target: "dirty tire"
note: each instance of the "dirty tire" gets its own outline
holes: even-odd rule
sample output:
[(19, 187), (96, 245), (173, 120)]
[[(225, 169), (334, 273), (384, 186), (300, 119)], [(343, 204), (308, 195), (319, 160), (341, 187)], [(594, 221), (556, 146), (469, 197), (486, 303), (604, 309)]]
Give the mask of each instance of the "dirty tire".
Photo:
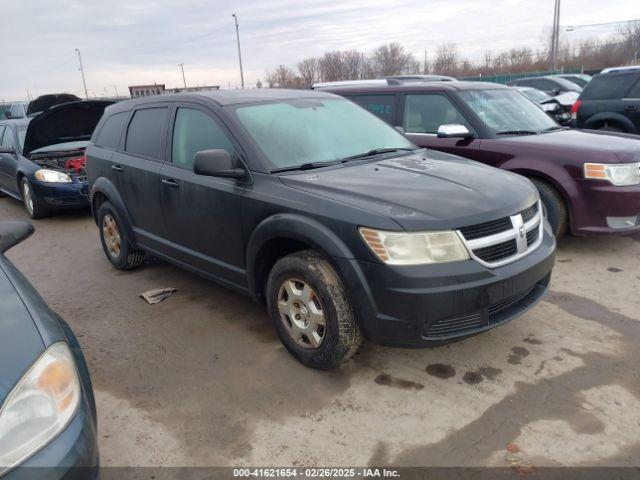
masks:
[[(113, 266), (120, 270), (131, 270), (141, 265), (144, 261), (146, 256), (145, 252), (134, 248), (123, 227), (124, 223), (120, 215), (110, 202), (104, 201), (99, 208), (97, 213), (99, 232), (101, 243), (106, 256)], [(105, 233), (103, 228), (106, 216), (114, 222), (120, 238), (119, 249), (115, 254), (108, 246), (108, 241), (105, 237)]]
[[(269, 312), (281, 341), (290, 353), (304, 365), (317, 369), (328, 370), (336, 367), (350, 358), (357, 350), (361, 342), (361, 335), (346, 291), (337, 273), (325, 258), (313, 250), (305, 250), (281, 258), (272, 269), (269, 275), (266, 288), (266, 294)], [(290, 335), (280, 314), (278, 304), (280, 289), (284, 282), (291, 278), (297, 278), (309, 285), (315, 292), (321, 304), (325, 320), (323, 339), (317, 348), (302, 348)]]
[(557, 239), (561, 238), (566, 234), (568, 223), (568, 213), (564, 201), (556, 189), (547, 183), (537, 179), (530, 179), (539, 191), (543, 206), (546, 210), (548, 220)]
[(46, 207), (33, 189), (32, 185), (26, 177), (23, 177), (20, 183), (20, 188), (24, 206), (27, 212), (32, 219), (39, 219), (44, 218), (50, 215), (50, 211)]

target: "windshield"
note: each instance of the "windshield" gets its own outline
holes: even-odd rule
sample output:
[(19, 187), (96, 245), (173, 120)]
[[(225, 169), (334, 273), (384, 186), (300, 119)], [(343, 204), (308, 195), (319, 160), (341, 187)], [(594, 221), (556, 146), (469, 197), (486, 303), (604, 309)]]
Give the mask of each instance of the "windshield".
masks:
[(242, 124), (270, 162), (278, 169), (313, 163), (331, 163), (353, 156), (379, 149), (395, 148), (400, 149), (413, 149), (417, 148), (398, 132), (376, 117), (363, 109), (344, 99), (326, 99), (302, 99), (238, 107), (235, 112)]
[(534, 103), (519, 92), (506, 89), (496, 89), (494, 90), (471, 90), (460, 92), (460, 94), (477, 116), (496, 134), (507, 133), (518, 134), (518, 132), (527, 133), (539, 133), (560, 127)]
[(539, 103), (552, 98), (552, 97), (545, 93), (539, 90), (532, 88), (524, 88), (520, 90), (524, 95), (533, 100)]

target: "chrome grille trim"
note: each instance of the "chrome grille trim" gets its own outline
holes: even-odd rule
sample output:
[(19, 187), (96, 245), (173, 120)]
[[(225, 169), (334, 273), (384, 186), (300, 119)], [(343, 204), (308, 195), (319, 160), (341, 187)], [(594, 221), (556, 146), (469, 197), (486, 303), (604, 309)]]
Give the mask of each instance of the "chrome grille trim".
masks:
[[(526, 222), (523, 221), (523, 213), (531, 208), (510, 217), (512, 228), (506, 231), (484, 237), (468, 240), (464, 236), (460, 229), (455, 231), (467, 249), (471, 258), (484, 266), (491, 268), (496, 268), (516, 261), (535, 251), (541, 245), (543, 238), (543, 230), (544, 226), (542, 205), (540, 200), (537, 201), (537, 211), (531, 219)], [(476, 250), (504, 243), (515, 240), (517, 246), (515, 254), (494, 262), (487, 262), (474, 253)], [(527, 238), (529, 233), (536, 228), (539, 230), (537, 237), (531, 245), (528, 245)]]

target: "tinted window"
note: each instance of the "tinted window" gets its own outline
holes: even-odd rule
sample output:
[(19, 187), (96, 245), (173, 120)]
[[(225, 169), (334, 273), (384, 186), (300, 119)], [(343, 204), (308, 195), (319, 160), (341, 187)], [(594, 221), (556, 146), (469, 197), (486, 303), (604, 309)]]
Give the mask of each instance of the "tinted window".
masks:
[(95, 143), (98, 146), (114, 149), (118, 147), (121, 136), (130, 112), (121, 112), (113, 115), (108, 118), (100, 131)]
[(640, 98), (640, 80), (638, 80), (634, 86), (631, 89), (627, 95), (624, 96), (627, 98)]
[(407, 133), (424, 133), (435, 134), (441, 125), (452, 124), (461, 124), (471, 128), (456, 108), (446, 96), (437, 94), (421, 94), (417, 95), (407, 95), (405, 103), (403, 127)]
[(616, 75), (608, 75), (595, 76), (587, 85), (580, 98), (586, 100), (617, 99), (624, 97), (626, 93), (638, 78), (638, 74)]
[(393, 117), (393, 111), (394, 95), (359, 95), (353, 97), (352, 101), (374, 114), (388, 123), (392, 123)]
[(7, 148), (14, 148), (13, 132), (12, 132), (11, 128), (7, 127), (4, 132), (2, 139), (1, 146)]
[(193, 160), (196, 153), (203, 150), (216, 149), (222, 149), (226, 150), (233, 155), (234, 150), (231, 142), (219, 125), (210, 117), (198, 110), (184, 108), (180, 108), (177, 112), (174, 128), (172, 146), (172, 163), (184, 167), (191, 168), (193, 164)]
[(164, 107), (162, 108), (148, 108), (135, 111), (134, 115), (129, 125), (126, 142), (125, 150), (130, 153), (141, 155), (151, 158), (159, 159), (161, 155), (161, 151), (163, 142), (163, 136), (168, 114), (168, 109)]

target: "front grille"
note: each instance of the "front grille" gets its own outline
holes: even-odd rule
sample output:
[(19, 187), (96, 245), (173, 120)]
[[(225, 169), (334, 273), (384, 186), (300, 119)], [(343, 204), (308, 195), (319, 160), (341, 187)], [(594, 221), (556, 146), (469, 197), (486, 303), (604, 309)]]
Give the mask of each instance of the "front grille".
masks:
[(507, 231), (513, 227), (509, 217), (505, 217), (497, 220), (476, 225), (461, 228), (460, 231), (467, 240), (471, 240), (488, 236)]
[(515, 215), (476, 225), (463, 227), (459, 231), (472, 258), (489, 267), (501, 266), (525, 255), (537, 247), (540, 243), (540, 231), (542, 224), (542, 214), (539, 201)]
[(505, 242), (474, 250), (474, 254), (479, 258), (488, 263), (495, 262), (514, 255), (517, 253), (517, 245), (516, 240), (512, 240)]
[(446, 318), (435, 322), (424, 329), (423, 336), (431, 338), (438, 338), (462, 335), (469, 333), (482, 328), (490, 326), (495, 323), (499, 323), (505, 319), (504, 314), (508, 314), (510, 309), (516, 309), (526, 301), (528, 296), (532, 293), (536, 286), (536, 285), (516, 294), (494, 303), (485, 308), (474, 313), (462, 316)]

